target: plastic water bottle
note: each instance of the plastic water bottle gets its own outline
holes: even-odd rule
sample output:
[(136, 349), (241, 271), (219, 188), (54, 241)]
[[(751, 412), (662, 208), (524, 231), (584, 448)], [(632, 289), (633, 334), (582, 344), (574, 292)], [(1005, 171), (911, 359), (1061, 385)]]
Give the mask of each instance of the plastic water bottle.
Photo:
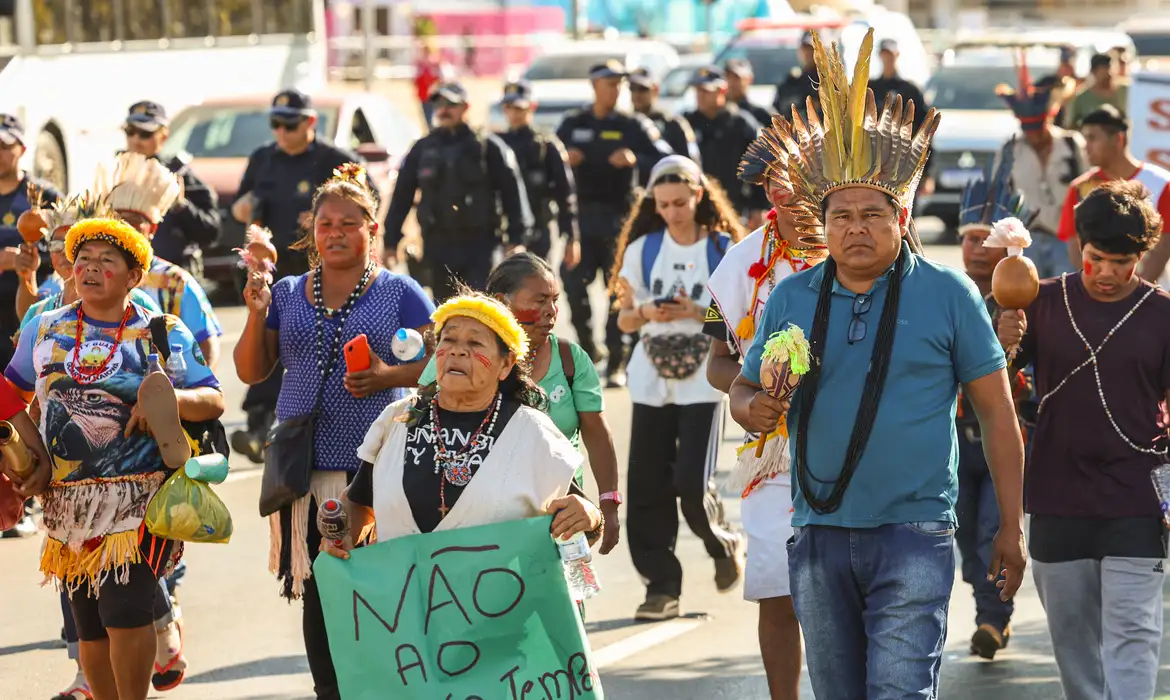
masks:
[(600, 593), (600, 587), (598, 579), (590, 564), (592, 558), (587, 539), (584, 533), (578, 533), (566, 539), (554, 539), (558, 547), (567, 582), (574, 600), (579, 602), (590, 598)]
[(1170, 526), (1170, 464), (1164, 464), (1151, 471), (1151, 479), (1160, 504), (1163, 518), (1166, 523)]
[(425, 354), (425, 347), (422, 336), (416, 330), (408, 328), (399, 328), (392, 340), (392, 351), (396, 358), (404, 362), (414, 362), (422, 359)]
[(161, 373), (164, 371), (160, 361), (159, 355), (156, 353), (150, 353), (148, 356), (148, 362), (147, 373), (153, 373), (157, 372)]
[(184, 385), (187, 370), (183, 353), (183, 347), (179, 344), (172, 344), (169, 357), (166, 363), (166, 372), (171, 380), (172, 384), (177, 387)]
[(337, 499), (327, 499), (319, 506), (317, 516), (317, 526), (322, 537), (335, 543), (343, 541), (349, 534), (348, 516), (341, 502)]

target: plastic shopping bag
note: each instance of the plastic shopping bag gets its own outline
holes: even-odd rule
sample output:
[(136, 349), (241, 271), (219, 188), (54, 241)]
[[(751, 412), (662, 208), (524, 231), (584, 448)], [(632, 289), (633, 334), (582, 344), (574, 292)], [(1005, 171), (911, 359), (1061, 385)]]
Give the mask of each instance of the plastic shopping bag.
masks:
[(207, 484), (191, 479), (184, 469), (179, 469), (162, 485), (147, 507), (145, 522), (149, 531), (156, 536), (168, 539), (196, 543), (227, 543), (232, 535), (233, 527), (231, 516), (226, 506)]

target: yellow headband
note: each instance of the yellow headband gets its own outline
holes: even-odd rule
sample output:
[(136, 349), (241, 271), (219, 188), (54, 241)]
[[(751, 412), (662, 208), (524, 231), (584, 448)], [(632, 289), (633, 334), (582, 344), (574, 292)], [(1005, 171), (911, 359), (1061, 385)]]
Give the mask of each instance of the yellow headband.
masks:
[(68, 262), (73, 263), (81, 246), (90, 241), (103, 241), (128, 253), (144, 271), (149, 269), (153, 255), (151, 244), (143, 234), (125, 222), (110, 218), (94, 218), (80, 221), (70, 227), (65, 240), (65, 251)]
[(475, 296), (458, 296), (450, 299), (437, 308), (431, 317), (435, 324), (435, 332), (438, 337), (446, 322), (453, 317), (466, 317), (478, 321), (491, 329), (518, 358), (526, 357), (528, 350), (528, 337), (511, 312), (504, 304), (489, 297)]

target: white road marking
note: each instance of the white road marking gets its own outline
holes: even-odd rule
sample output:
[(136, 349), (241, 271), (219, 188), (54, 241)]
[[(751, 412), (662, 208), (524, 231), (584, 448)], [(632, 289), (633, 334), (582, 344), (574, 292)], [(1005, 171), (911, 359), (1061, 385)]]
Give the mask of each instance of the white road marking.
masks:
[(702, 624), (702, 620), (681, 618), (658, 624), (651, 628), (593, 652), (593, 668), (598, 669), (626, 660), (635, 655), (665, 643), (694, 629)]

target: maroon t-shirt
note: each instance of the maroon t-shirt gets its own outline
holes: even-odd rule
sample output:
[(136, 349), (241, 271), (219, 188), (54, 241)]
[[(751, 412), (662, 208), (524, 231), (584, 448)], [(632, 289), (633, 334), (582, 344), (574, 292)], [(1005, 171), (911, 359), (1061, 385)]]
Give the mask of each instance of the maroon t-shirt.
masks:
[[(1034, 431), (1030, 461), (1025, 474), (1025, 504), (1027, 512), (1036, 515), (1119, 518), (1162, 515), (1150, 478), (1150, 471), (1170, 459), (1138, 452), (1123, 442), (1104, 411), (1091, 364), (1080, 371), (1045, 403)], [(1159, 290), (1147, 298), (1097, 355), (1102, 388), (1110, 411), (1120, 430), (1136, 445), (1145, 448), (1167, 448), (1166, 430), (1158, 428), (1159, 406), (1170, 386), (1170, 295)], [(1060, 277), (1042, 281), (1038, 298), (1026, 311), (1028, 331), (1015, 364), (1021, 367), (1032, 360), (1038, 400), (1052, 391), (1090, 355), (1072, 327), (1063, 297)], [(1144, 281), (1131, 296), (1116, 302), (1102, 302), (1090, 298), (1078, 273), (1067, 277), (1068, 301), (1077, 325), (1095, 350), (1112, 328), (1135, 306), (1151, 286)]]

